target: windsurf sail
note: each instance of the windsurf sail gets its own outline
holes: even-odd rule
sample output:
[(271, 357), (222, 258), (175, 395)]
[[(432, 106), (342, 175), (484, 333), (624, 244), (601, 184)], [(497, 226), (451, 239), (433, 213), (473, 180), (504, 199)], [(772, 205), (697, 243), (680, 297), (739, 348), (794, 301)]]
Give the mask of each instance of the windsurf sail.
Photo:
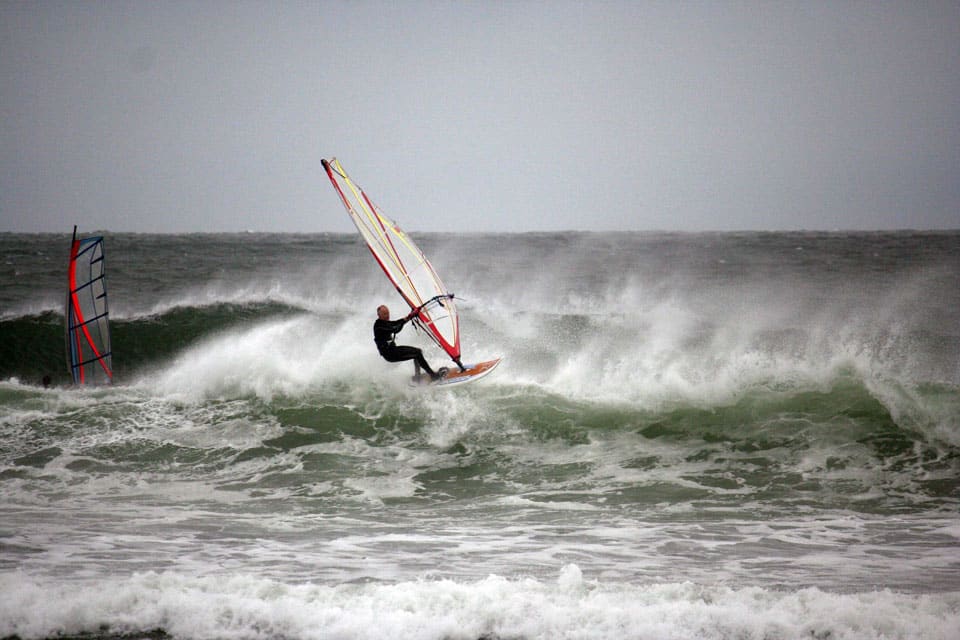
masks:
[(446, 289), (430, 262), (410, 237), (377, 207), (362, 189), (351, 180), (339, 162), (333, 157), (330, 161), (322, 160), (322, 164), (350, 216), (377, 262), (411, 309), (416, 312), (413, 322), (455, 361), (461, 369), (459, 323), (453, 294)]
[(68, 273), (68, 283), (65, 313), (67, 362), (70, 373), (75, 384), (97, 384), (110, 383), (113, 377), (111, 345), (104, 265), (103, 237), (98, 236), (78, 239), (75, 225), (71, 246)]

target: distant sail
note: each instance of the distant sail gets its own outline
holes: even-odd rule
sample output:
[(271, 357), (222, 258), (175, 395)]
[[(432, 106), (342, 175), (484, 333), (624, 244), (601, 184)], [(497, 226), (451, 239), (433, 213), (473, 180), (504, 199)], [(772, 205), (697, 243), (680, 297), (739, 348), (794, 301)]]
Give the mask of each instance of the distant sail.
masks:
[(460, 350), (459, 322), (453, 294), (449, 293), (423, 253), (406, 233), (380, 210), (372, 201), (348, 176), (338, 161), (334, 158), (329, 161), (323, 159), (322, 164), (355, 225), (362, 235), (375, 259), (412, 310), (419, 311), (413, 321), (459, 365)]
[(65, 310), (67, 362), (74, 384), (102, 384), (111, 382), (113, 376), (110, 332), (104, 266), (103, 238), (98, 236), (78, 239), (74, 228), (68, 271), (68, 286)]

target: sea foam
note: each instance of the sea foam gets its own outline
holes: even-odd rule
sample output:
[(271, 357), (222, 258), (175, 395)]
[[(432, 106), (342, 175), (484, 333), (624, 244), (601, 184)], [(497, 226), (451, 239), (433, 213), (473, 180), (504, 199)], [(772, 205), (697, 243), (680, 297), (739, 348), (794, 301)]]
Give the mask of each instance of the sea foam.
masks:
[(552, 579), (488, 577), (477, 581), (421, 580), (413, 582), (324, 585), (308, 583), (290, 584), (241, 575), (195, 577), (176, 573), (146, 573), (95, 582), (49, 583), (14, 571), (0, 575), (0, 636), (16, 635), (25, 640), (86, 633), (91, 637), (162, 629), (173, 637), (194, 640), (274, 638), (379, 640), (385, 638), (429, 640), (493, 638), (536, 639), (626, 639), (837, 638), (848, 640), (912, 639), (953, 640), (960, 625), (960, 593), (912, 596), (886, 590), (862, 593), (834, 593), (811, 588), (788, 592), (679, 583), (632, 585), (586, 580), (577, 565), (566, 565)]

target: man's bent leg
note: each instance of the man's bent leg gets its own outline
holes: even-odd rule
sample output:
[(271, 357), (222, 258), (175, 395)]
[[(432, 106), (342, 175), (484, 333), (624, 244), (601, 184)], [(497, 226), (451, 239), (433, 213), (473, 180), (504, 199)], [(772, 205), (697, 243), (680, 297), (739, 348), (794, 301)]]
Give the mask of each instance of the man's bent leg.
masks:
[(418, 369), (423, 368), (432, 379), (437, 377), (436, 375), (427, 362), (424, 357), (421, 350), (417, 349), (418, 353), (415, 360), (415, 365)]
[(432, 379), (436, 375), (425, 359), (422, 352), (419, 348), (408, 346), (399, 346), (391, 350), (388, 355), (384, 355), (385, 359), (391, 362), (399, 362), (409, 360), (415, 360), (415, 366), (420, 366)]

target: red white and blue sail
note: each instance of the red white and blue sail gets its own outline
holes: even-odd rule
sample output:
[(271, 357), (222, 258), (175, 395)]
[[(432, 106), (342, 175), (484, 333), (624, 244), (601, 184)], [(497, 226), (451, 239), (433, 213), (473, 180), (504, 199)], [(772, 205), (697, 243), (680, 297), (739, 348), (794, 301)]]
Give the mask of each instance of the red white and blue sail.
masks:
[(334, 158), (321, 162), (350, 216), (377, 262), (412, 310), (418, 311), (413, 321), (458, 364), (460, 356), (459, 322), (453, 294), (448, 292), (431, 264), (411, 238), (376, 206), (363, 190), (352, 181), (338, 161)]
[(103, 238), (99, 236), (83, 238), (77, 238), (75, 226), (71, 245), (65, 311), (67, 364), (74, 384), (102, 384), (111, 382), (113, 376), (108, 304), (105, 280)]

